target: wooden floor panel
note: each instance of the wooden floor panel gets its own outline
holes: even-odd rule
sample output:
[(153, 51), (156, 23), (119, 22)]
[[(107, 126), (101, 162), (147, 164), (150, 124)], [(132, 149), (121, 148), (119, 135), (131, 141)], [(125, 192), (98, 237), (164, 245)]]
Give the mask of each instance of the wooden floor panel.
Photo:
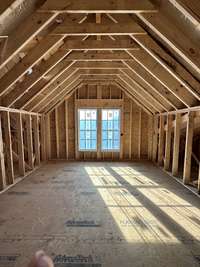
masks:
[(5, 193), (0, 195), (0, 267), (25, 267), (31, 256), (37, 249), (43, 249), (53, 258), (56, 267), (101, 267), (110, 267), (157, 266), (161, 267), (168, 266), (193, 267), (200, 266), (200, 199), (149, 162), (50, 162), (36, 171), (20, 183), (10, 189)]

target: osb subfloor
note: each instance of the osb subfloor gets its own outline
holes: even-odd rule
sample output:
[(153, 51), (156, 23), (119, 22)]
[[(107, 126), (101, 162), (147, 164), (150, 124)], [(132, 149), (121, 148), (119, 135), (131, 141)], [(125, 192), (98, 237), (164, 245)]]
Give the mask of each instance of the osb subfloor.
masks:
[(52, 256), (56, 267), (92, 267), (107, 266), (122, 267), (145, 266), (191, 267), (200, 266), (200, 199), (152, 164), (147, 162), (120, 163), (82, 162), (50, 162), (18, 184), (0, 196), (0, 267), (25, 267), (31, 256), (37, 249), (42, 249)]

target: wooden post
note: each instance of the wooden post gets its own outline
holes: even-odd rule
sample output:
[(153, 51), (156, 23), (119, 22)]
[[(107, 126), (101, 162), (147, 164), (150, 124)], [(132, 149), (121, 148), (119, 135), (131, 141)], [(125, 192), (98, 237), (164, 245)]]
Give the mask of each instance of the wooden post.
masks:
[(172, 127), (172, 115), (168, 114), (170, 115), (167, 115), (167, 124), (166, 135), (165, 152), (164, 169), (168, 171), (169, 171), (170, 166), (170, 162), (171, 148), (171, 143)]
[(149, 115), (148, 118), (148, 159), (151, 160), (152, 160), (153, 144), (153, 116)]
[(78, 117), (78, 110), (77, 105), (76, 96), (74, 93), (74, 104), (75, 102), (74, 108), (74, 112), (75, 128), (75, 159), (79, 159), (79, 137), (78, 133), (79, 127), (78, 122), (79, 124)]
[(6, 167), (7, 180), (7, 184), (9, 184), (9, 185), (14, 183), (14, 172), (13, 163), (12, 146), (11, 134), (10, 123), (10, 115), (8, 111), (4, 111), (6, 112), (3, 112), (3, 123), (4, 127), (5, 143), (5, 147), (6, 163), (7, 169)]
[(40, 131), (41, 141), (41, 159), (42, 161), (46, 161), (47, 159), (46, 143), (46, 135), (48, 131), (48, 129), (46, 132), (45, 121), (45, 117), (43, 114), (40, 121), (40, 129), (41, 133)]
[(132, 118), (133, 108), (133, 104), (131, 100), (130, 101), (130, 118), (129, 133), (129, 159), (133, 158), (132, 157), (132, 122), (133, 124)]
[(154, 127), (153, 134), (153, 139), (152, 154), (152, 158), (155, 163), (157, 161), (157, 157), (158, 143), (158, 116), (156, 115), (154, 116), (153, 129)]
[(56, 154), (58, 159), (60, 156), (60, 148), (59, 133), (59, 124), (58, 126), (59, 120), (58, 122), (59, 118), (58, 113), (58, 108), (55, 108), (55, 120), (56, 134)]
[(120, 146), (120, 159), (123, 159), (123, 154), (124, 140), (124, 108), (122, 105), (121, 110), (121, 127), (120, 142), (121, 145)]
[(68, 145), (69, 140), (67, 139), (69, 139), (68, 134), (68, 100), (65, 100), (65, 133), (66, 149), (66, 159), (70, 158), (69, 157), (69, 150), (68, 152), (69, 148), (69, 143)]
[(138, 128), (138, 159), (142, 158), (141, 157), (141, 118), (142, 112), (140, 107), (139, 106), (139, 110), (138, 125), (139, 123)]
[(172, 175), (177, 176), (178, 174), (179, 157), (180, 138), (180, 129), (181, 115), (182, 114), (178, 113), (176, 115), (175, 124), (174, 133), (174, 137), (173, 154), (172, 171)]
[(160, 119), (159, 132), (159, 136), (158, 151), (158, 164), (161, 166), (163, 163), (164, 147), (164, 116), (160, 115)]
[(3, 190), (6, 186), (6, 177), (5, 168), (4, 153), (3, 142), (2, 133), (2, 129), (1, 114), (0, 117), (0, 190)]
[(50, 118), (50, 114), (47, 114), (45, 118), (47, 133), (46, 143), (47, 153), (47, 159), (51, 159), (51, 129)]
[(184, 184), (189, 184), (191, 180), (191, 176), (190, 178), (191, 172), (191, 164), (192, 148), (193, 140), (194, 122), (194, 114), (195, 113), (192, 112), (188, 113), (188, 117), (186, 133), (185, 151), (184, 164), (183, 176), (183, 180)]
[(27, 140), (28, 156), (28, 164), (32, 170), (34, 168), (33, 151), (33, 146), (32, 129), (32, 120), (31, 115), (26, 114), (26, 132)]
[(200, 195), (200, 165), (199, 163), (199, 168), (198, 181), (198, 192)]
[(40, 145), (39, 130), (39, 120), (38, 116), (33, 116), (33, 129), (34, 143), (34, 147), (35, 155), (36, 165), (39, 165), (40, 163)]
[(20, 113), (16, 113), (16, 117), (17, 133), (18, 149), (18, 158), (19, 174), (22, 176), (26, 175), (25, 174), (25, 167), (24, 152), (24, 148), (23, 133), (22, 118), (22, 114)]

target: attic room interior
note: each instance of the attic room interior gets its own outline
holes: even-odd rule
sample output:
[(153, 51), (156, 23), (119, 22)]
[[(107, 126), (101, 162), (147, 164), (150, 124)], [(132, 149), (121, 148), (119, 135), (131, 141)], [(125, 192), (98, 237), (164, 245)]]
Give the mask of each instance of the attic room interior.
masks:
[[(0, 3), (0, 267), (133, 267), (200, 266), (200, 0), (103, 0), (99, 1), (85, 0), (5, 0)], [(30, 262), (34, 254), (42, 250), (45, 254), (40, 257), (44, 264), (34, 259)]]

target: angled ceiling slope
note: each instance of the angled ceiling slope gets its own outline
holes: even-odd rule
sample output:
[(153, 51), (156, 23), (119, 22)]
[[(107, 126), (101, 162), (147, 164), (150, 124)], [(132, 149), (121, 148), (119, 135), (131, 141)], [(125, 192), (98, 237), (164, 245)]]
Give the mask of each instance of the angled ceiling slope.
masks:
[(28, 6), (24, 9), (24, 0), (10, 0), (0, 4), (0, 22), (5, 23), (0, 29), (0, 53), (1, 57), (0, 66), (0, 102), (1, 106), (42, 113), (46, 113), (85, 82), (91, 80), (99, 84), (107, 81), (121, 89), (149, 114), (170, 112), (182, 109), (187, 110), (198, 108), (200, 99), (200, 48), (198, 44), (199, 39), (200, 5), (197, 1), (176, 0), (162, 1), (157, 5), (155, 0), (119, 0), (109, 1), (103, 0), (98, 2), (87, 0), (83, 1), (47, 0), (41, 5), (37, 0), (31, 0)]

